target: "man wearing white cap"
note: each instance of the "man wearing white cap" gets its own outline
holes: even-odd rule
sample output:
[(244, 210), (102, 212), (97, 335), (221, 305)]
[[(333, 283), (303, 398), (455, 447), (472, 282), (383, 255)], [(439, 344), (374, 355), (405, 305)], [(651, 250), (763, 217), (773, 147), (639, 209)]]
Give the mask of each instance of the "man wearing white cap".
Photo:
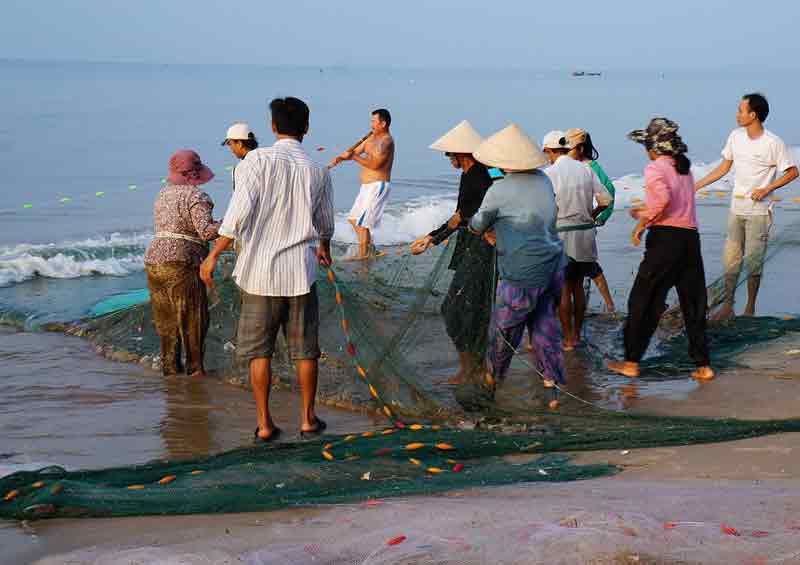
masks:
[(449, 266), (455, 272), (446, 297), (441, 308), (448, 334), (459, 352), (459, 372), (447, 382), (451, 384), (459, 384), (478, 367), (486, 348), (494, 285), (494, 249), (487, 241), (465, 229), (472, 217), (480, 207), (493, 181), (486, 167), (475, 160), (472, 154), (484, 140), (466, 119), (432, 144), (429, 148), (445, 153), (454, 168), (462, 170), (456, 211), (445, 223), (425, 236), (418, 239), (411, 245), (411, 252), (416, 255), (441, 243), (457, 232), (458, 237)]
[[(240, 160), (244, 159), (250, 151), (258, 148), (258, 141), (247, 123), (243, 122), (236, 122), (229, 127), (227, 131), (226, 136), (221, 145), (228, 146), (232, 154)], [(233, 188), (235, 191), (235, 166), (232, 175)]]
[(603, 273), (597, 261), (598, 257), (595, 224), (596, 217), (611, 204), (611, 195), (592, 170), (567, 154), (574, 146), (563, 131), (551, 131), (543, 139), (543, 147), (552, 165), (545, 170), (553, 184), (558, 210), (558, 228), (569, 260), (565, 275), (565, 290), (562, 294), (559, 311), (564, 337), (564, 350), (572, 350), (579, 344), (586, 306), (586, 298), (583, 286), (584, 277), (595, 278)]
[[(563, 251), (563, 245), (556, 232), (557, 209), (551, 180), (539, 169), (547, 163), (547, 158), (535, 143), (514, 123), (484, 141), (473, 154), (475, 158), (488, 166), (500, 168), (507, 173), (503, 181), (495, 184), (487, 194), (479, 210), (470, 222), (470, 229), (479, 234), (495, 228), (499, 278), (492, 321), (488, 356), (491, 368), (484, 379), (491, 391), (504, 378), (514, 353), (519, 345), (526, 327), (531, 335), (534, 354), (545, 388), (565, 383), (560, 327), (555, 312), (562, 290), (566, 260)], [(557, 407), (557, 401), (553, 400), (550, 407)]]

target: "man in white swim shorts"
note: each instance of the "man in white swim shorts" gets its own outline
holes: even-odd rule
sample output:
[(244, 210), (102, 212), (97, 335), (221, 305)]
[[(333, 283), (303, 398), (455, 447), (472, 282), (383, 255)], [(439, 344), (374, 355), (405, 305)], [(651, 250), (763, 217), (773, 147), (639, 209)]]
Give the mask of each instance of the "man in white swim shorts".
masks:
[(371, 134), (354, 149), (343, 153), (334, 159), (329, 166), (334, 166), (343, 161), (352, 160), (362, 166), (360, 191), (348, 216), (348, 220), (355, 230), (359, 243), (358, 254), (351, 260), (366, 260), (375, 255), (372, 243), (372, 231), (379, 226), (384, 210), (389, 198), (391, 174), (394, 159), (395, 147), (390, 131), (391, 117), (387, 109), (376, 109), (371, 114)]

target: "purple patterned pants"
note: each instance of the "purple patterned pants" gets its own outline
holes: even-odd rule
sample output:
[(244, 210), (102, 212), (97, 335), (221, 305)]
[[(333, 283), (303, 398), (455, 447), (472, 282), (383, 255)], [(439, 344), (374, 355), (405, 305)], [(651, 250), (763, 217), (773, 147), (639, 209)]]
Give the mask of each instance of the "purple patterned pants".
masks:
[(547, 288), (537, 287), (525, 288), (516, 286), (501, 280), (497, 286), (496, 299), (492, 322), (488, 356), (495, 378), (500, 382), (505, 376), (515, 351), (519, 347), (526, 326), (532, 339), (534, 364), (545, 377), (561, 384), (565, 384), (561, 328), (556, 313), (564, 280), (564, 270), (558, 270), (553, 275)]

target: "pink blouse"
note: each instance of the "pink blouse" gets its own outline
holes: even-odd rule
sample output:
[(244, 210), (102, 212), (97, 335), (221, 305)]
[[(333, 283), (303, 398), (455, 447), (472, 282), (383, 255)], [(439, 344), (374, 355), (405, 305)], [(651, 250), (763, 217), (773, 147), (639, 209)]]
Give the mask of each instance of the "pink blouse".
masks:
[(681, 175), (676, 171), (674, 158), (667, 156), (660, 156), (645, 167), (645, 197), (646, 209), (640, 217), (648, 219), (647, 226), (666, 226), (691, 229), (697, 229), (697, 223), (694, 184), (694, 179), (692, 174)]

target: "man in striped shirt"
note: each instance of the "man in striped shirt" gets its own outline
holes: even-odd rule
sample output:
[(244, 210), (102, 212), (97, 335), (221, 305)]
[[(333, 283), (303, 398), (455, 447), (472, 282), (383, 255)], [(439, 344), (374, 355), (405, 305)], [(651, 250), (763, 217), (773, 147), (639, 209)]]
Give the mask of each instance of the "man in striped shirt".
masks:
[(330, 265), (330, 243), (334, 229), (334, 216), (331, 179), (327, 169), (313, 163), (301, 145), (309, 124), (309, 108), (302, 100), (290, 97), (271, 101), (272, 129), (278, 139), (273, 146), (250, 151), (235, 170), (236, 188), (219, 230), (220, 238), (201, 268), (201, 278), (210, 287), (213, 283), (213, 274), (218, 256), (236, 240), (242, 243), (233, 276), (241, 291), (242, 303), (237, 335), (237, 355), (249, 365), (250, 379), (256, 403), (258, 424), (255, 434), (257, 441), (275, 440), (281, 432), (270, 416), (268, 403), (271, 381), (271, 361), (278, 331), (283, 328), (291, 359), (295, 362), (303, 400), (301, 435), (320, 433), (326, 426), (315, 414), (319, 349), (318, 340), (319, 310), (316, 290), (317, 264)]

